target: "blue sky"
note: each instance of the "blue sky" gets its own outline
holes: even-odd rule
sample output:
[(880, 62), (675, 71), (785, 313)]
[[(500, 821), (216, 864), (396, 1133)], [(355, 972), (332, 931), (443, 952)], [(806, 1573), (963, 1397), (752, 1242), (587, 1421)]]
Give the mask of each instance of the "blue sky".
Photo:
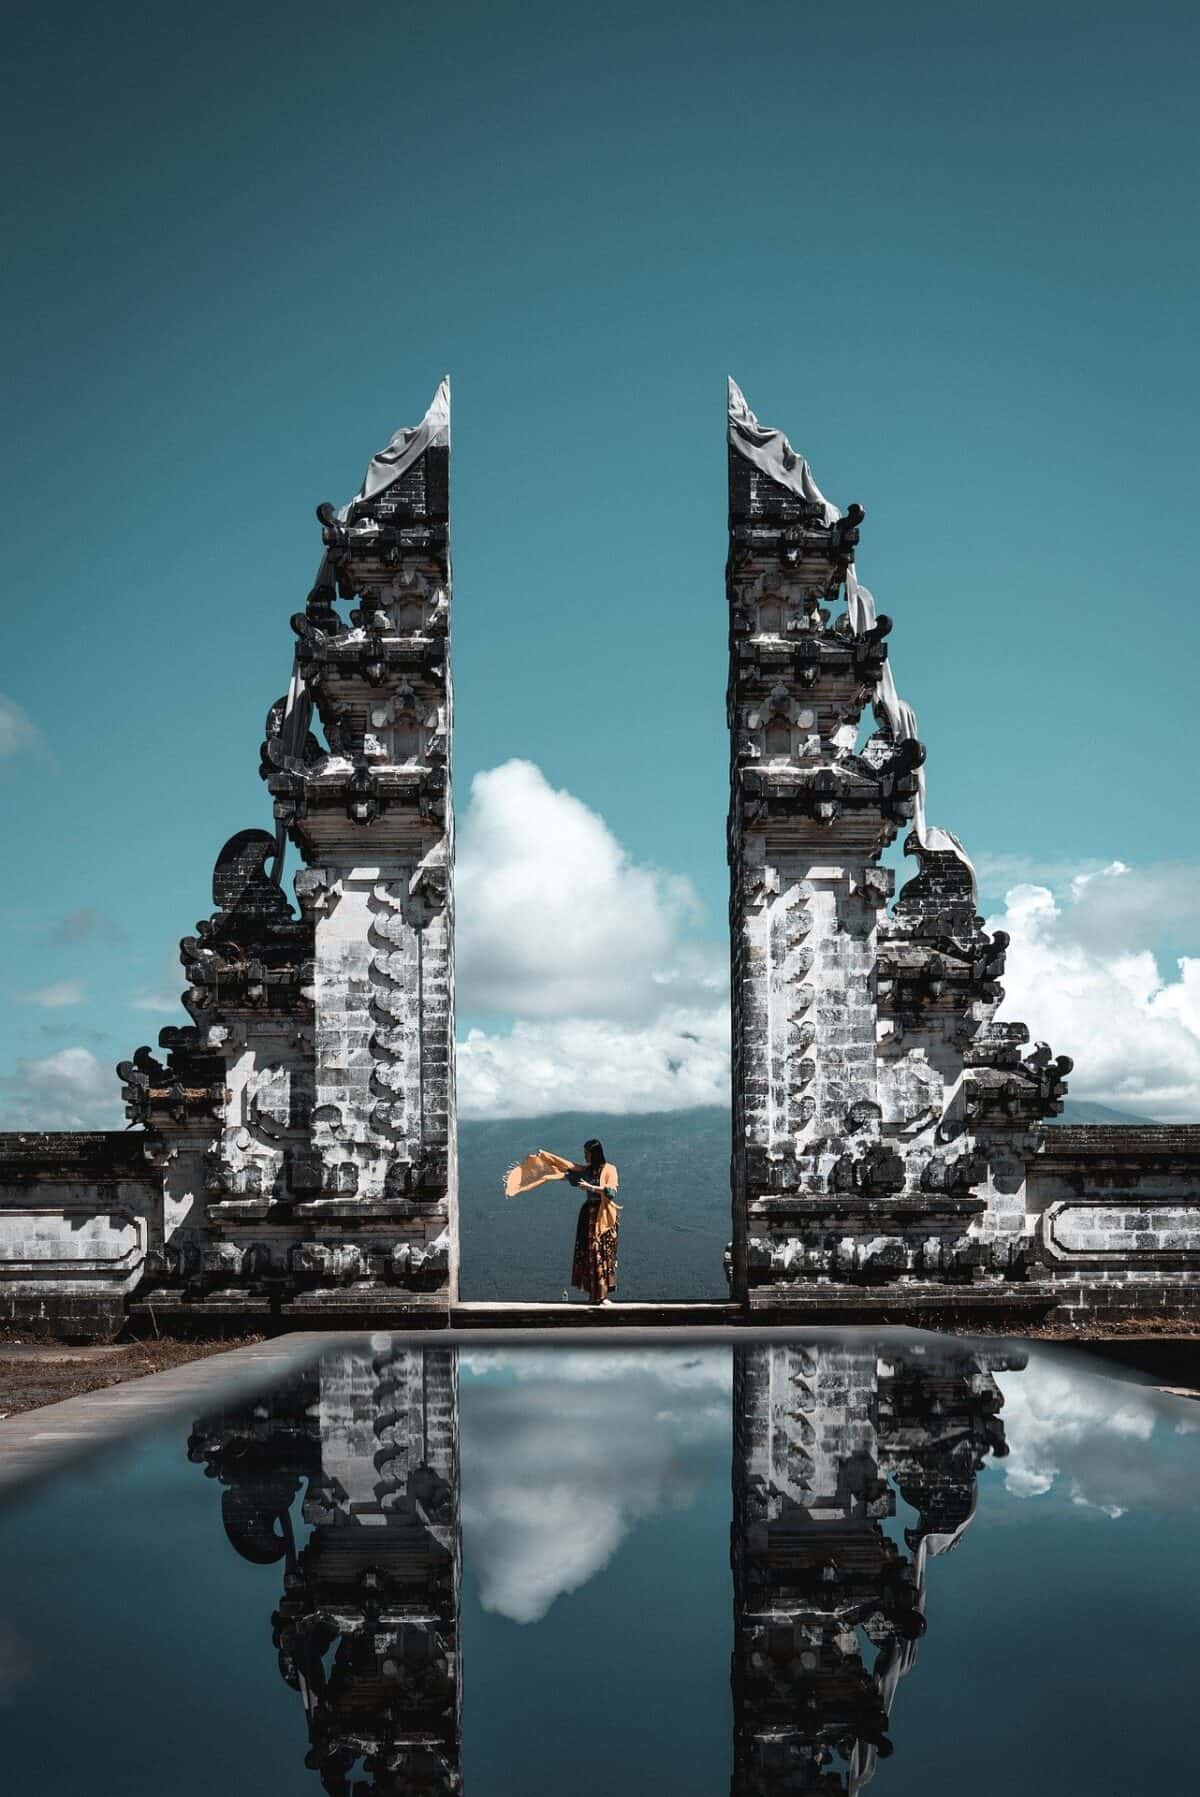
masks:
[[(1189, 1053), (1196, 1007), (1173, 958), (1198, 949), (1189, 700), (1196, 655), (1195, 13), (1181, 6), (723, 6), (378, 5), (366, 0), (342, 15), (302, 4), (19, 12), (9, 32), (4, 359), (11, 429), (3, 450), (9, 596), (0, 789), (12, 859), (4, 896), (0, 1076), (13, 1120), (53, 1119), (50, 1086), (15, 1070), (79, 1047), (106, 1066), (158, 1031), (169, 949), (208, 910), (211, 863), (226, 837), (269, 816), (256, 768), (264, 713), (286, 684), (291, 631), (317, 558), (316, 502), (353, 493), (369, 453), (423, 409), (443, 370), (454, 377), (456, 784), (463, 818), (473, 776), (518, 759), (590, 809), (657, 889), (687, 956), (717, 967), (725, 922), (724, 375), (734, 371), (763, 420), (787, 428), (832, 499), (867, 505), (858, 570), (896, 621), (892, 657), (929, 747), (929, 811), (980, 856), (996, 914), (1019, 879), (1056, 893), (1058, 949), (1114, 961), (1091, 927), (1064, 947), (1072, 877), (1122, 862), (1122, 904), (1160, 983), (1135, 1001), (1170, 1013), (1155, 1065)], [(521, 998), (465, 990), (466, 1021), (503, 1035)], [(1146, 1087), (1165, 1115), (1188, 1108), (1159, 1068)]]

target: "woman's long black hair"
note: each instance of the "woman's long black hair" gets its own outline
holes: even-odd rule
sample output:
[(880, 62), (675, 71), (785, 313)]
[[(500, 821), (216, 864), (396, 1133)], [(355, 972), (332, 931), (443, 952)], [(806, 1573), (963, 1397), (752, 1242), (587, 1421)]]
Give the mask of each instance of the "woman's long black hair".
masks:
[(602, 1168), (606, 1161), (603, 1145), (598, 1139), (593, 1138), (586, 1141), (584, 1145), (584, 1150), (589, 1168), (596, 1169)]

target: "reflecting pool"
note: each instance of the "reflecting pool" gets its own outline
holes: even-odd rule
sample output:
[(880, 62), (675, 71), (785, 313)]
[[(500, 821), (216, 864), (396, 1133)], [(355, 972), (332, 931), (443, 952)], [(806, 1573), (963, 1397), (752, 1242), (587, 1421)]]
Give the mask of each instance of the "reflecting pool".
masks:
[(384, 1335), (339, 1347), (267, 1392), (133, 1440), (7, 1502), (0, 1522), (0, 1788), (66, 1797), (401, 1793), (539, 1797), (544, 1793), (848, 1797), (871, 1783), (881, 1797), (1038, 1792), (1097, 1797), (1193, 1787), (1193, 1614), (1200, 1596), (1197, 1519), (1200, 1407), (1122, 1377), (1076, 1351), (885, 1330), (701, 1347), (416, 1348)]

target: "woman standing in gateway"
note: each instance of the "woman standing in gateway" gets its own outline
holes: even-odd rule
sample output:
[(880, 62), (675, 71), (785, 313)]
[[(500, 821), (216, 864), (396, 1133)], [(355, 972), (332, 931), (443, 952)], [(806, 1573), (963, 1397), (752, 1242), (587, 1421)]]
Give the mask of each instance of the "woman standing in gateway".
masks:
[(506, 1197), (514, 1197), (548, 1181), (563, 1179), (587, 1193), (578, 1215), (571, 1275), (571, 1284), (588, 1295), (591, 1304), (608, 1304), (617, 1281), (617, 1249), (620, 1207), (614, 1200), (619, 1184), (616, 1167), (606, 1159), (602, 1143), (593, 1137), (584, 1144), (584, 1163), (575, 1163), (548, 1150), (539, 1150), (509, 1170), (504, 1181)]

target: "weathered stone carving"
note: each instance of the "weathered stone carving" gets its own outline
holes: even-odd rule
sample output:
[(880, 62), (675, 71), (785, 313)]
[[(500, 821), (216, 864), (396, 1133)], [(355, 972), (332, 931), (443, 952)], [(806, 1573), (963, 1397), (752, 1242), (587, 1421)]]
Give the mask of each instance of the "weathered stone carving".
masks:
[[(887, 670), (891, 619), (878, 615), (852, 569), (864, 510), (852, 506), (846, 517), (787, 478), (788, 456), (754, 459), (761, 430), (737, 394), (731, 411), (729, 560), (731, 780), (730, 845), (734, 1032), (734, 1289), (754, 1308), (785, 1308), (838, 1285), (1008, 1283), (1025, 1277), (1029, 1262), (1022, 1182), (1010, 1170), (1036, 1152), (1039, 1121), (1059, 1110), (1070, 1063), (1041, 1046), (1022, 1056), (1028, 1033), (1019, 1025), (995, 1026), (1006, 940), (988, 937), (976, 912), (973, 875), (956, 840), (924, 825), (922, 768), (927, 757)], [(912, 820), (905, 847), (919, 865), (888, 913), (893, 877), (879, 860), (901, 826)], [(859, 747), (864, 717), (873, 708), (876, 728)]]
[(214, 872), (215, 915), (181, 944), (192, 1029), (164, 1031), (165, 1066), (143, 1049), (121, 1068), (131, 1120), (143, 1124), (164, 1169), (164, 1241), (175, 1249), (146, 1299), (163, 1309), (349, 1310), (361, 1315), (448, 1304), (456, 1278), (449, 722), (448, 409), (443, 424), (427, 428), (425, 447), (392, 482), (342, 508), (318, 507), (324, 552), (317, 584), (292, 622), (297, 641), (292, 686), (269, 714), (260, 763), (279, 825), (301, 852), (296, 914), (266, 866), (280, 867), (283, 837), (248, 829), (226, 843)]

